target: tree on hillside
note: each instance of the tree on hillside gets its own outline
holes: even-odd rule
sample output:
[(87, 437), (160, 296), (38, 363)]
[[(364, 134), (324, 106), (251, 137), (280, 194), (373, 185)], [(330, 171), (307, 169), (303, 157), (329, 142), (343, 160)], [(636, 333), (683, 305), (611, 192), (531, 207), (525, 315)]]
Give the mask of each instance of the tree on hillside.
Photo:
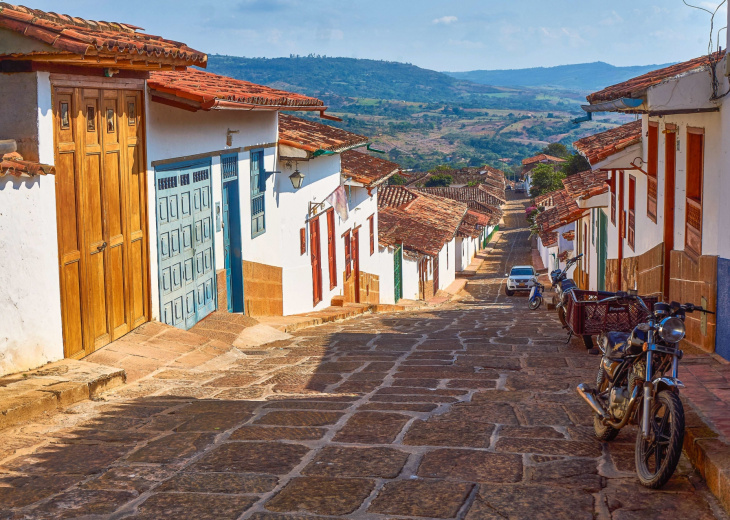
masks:
[(389, 178), (388, 183), (388, 184), (393, 186), (406, 185), (408, 181), (407, 180), (406, 178), (398, 174), (394, 174), (393, 176)]
[(567, 159), (571, 155), (569, 151), (566, 146), (560, 143), (552, 143), (543, 148), (541, 153), (549, 155), (560, 158)]
[(425, 183), (425, 187), (448, 187), (453, 183), (453, 178), (451, 175), (443, 174), (437, 174), (429, 177)]
[(583, 156), (576, 152), (567, 157), (567, 162), (563, 164), (561, 169), (563, 173), (567, 176), (574, 175), (574, 174), (588, 170), (591, 170), (591, 166), (589, 162)]
[(530, 196), (534, 198), (538, 196), (553, 191), (563, 189), (562, 179), (566, 176), (562, 171), (556, 171), (551, 165), (545, 164), (540, 164), (531, 171), (531, 181)]

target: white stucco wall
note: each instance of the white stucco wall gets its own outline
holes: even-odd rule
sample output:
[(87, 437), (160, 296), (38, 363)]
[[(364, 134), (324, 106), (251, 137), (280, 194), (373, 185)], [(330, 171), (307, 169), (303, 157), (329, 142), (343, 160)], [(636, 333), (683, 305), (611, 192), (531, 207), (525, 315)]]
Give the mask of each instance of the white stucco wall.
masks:
[[(56, 217), (55, 176), (40, 176), (18, 179), (7, 175), (0, 180), (0, 375), (34, 368), (63, 358), (63, 347)], [(54, 164), (52, 113), (49, 75), (45, 73), (16, 75), (1, 75), (4, 96), (0, 101), (0, 138), (20, 138), (28, 146), (34, 147), (40, 161), (47, 164)], [(13, 129), (12, 119), (5, 119), (4, 114), (23, 114), (25, 127)], [(6, 85), (15, 90), (14, 94), (6, 92)], [(18, 103), (27, 105), (26, 109), (19, 108)]]
[(419, 298), (419, 288), (418, 265), (417, 259), (404, 255), (403, 260), (403, 299), (418, 300)]
[(391, 247), (379, 247), (378, 252), (380, 292), (380, 303), (387, 304), (395, 304), (395, 289), (394, 287), (395, 277), (394, 265), (395, 259), (395, 249)]
[(445, 244), (439, 254), (439, 290), (444, 290), (455, 280), (456, 266), (456, 236), (452, 240)]

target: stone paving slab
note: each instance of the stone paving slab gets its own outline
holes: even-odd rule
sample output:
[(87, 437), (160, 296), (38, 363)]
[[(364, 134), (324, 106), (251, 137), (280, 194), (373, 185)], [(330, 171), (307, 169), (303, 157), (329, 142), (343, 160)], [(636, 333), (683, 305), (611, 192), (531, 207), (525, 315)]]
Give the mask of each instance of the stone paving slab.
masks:
[[(635, 430), (627, 429), (612, 443), (599, 443), (592, 434), (590, 411), (572, 391), (576, 383), (594, 379), (596, 358), (590, 362), (580, 341), (567, 344), (559, 324), (547, 309), (527, 313), (525, 299), (504, 297), (503, 278), (505, 264), (524, 263), (529, 257), (528, 233), (513, 220), (523, 218), (522, 203), (507, 205), (507, 226), (458, 302), (390, 314), (365, 313), (344, 321), (334, 321), (289, 333), (290, 337), (256, 346), (236, 347), (177, 330), (165, 338), (164, 327), (144, 327), (138, 340), (157, 352), (139, 363), (139, 376), (129, 384), (104, 393), (100, 400), (80, 402), (58, 413), (0, 431), (0, 519), (66, 518), (172, 518), (264, 520), (409, 520), (511, 518), (665, 518), (676, 515), (685, 520), (727, 517), (685, 457), (668, 487), (656, 492), (639, 487), (631, 466)], [(688, 417), (689, 430), (707, 436), (693, 415)], [(694, 443), (708, 452), (714, 445), (704, 440)], [(129, 345), (112, 352), (130, 357)]]

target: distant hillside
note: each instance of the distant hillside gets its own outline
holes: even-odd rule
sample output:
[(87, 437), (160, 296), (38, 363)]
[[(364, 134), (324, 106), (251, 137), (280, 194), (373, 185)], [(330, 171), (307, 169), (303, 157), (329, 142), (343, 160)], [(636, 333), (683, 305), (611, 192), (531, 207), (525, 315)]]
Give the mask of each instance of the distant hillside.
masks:
[(499, 91), (490, 87), (453, 78), (445, 74), (403, 63), (361, 59), (325, 57), (252, 58), (218, 55), (210, 55), (207, 70), (257, 83), (323, 97), (330, 95), (358, 98), (393, 99), (416, 102), (451, 101), (467, 97), (473, 94), (487, 94)]
[(465, 80), (486, 85), (534, 87), (555, 87), (567, 89), (586, 91), (596, 91), (606, 87), (666, 66), (671, 64), (622, 67), (618, 67), (602, 62), (547, 67), (503, 70), (478, 70), (463, 72), (444, 72), (455, 79)]

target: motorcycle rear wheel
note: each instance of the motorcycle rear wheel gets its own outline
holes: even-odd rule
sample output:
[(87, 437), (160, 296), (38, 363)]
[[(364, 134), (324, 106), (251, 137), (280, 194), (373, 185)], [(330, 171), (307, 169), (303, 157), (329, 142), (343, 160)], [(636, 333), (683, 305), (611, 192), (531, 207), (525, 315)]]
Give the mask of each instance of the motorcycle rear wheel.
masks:
[(645, 440), (640, 429), (637, 435), (635, 450), (635, 460), (637, 475), (641, 484), (649, 489), (659, 489), (672, 477), (682, 452), (685, 423), (683, 406), (677, 394), (665, 390), (658, 393), (652, 403), (650, 414), (649, 413), (651, 437)]
[(540, 296), (529, 301), (528, 306), (529, 310), (536, 310), (540, 307), (542, 303), (542, 299)]

